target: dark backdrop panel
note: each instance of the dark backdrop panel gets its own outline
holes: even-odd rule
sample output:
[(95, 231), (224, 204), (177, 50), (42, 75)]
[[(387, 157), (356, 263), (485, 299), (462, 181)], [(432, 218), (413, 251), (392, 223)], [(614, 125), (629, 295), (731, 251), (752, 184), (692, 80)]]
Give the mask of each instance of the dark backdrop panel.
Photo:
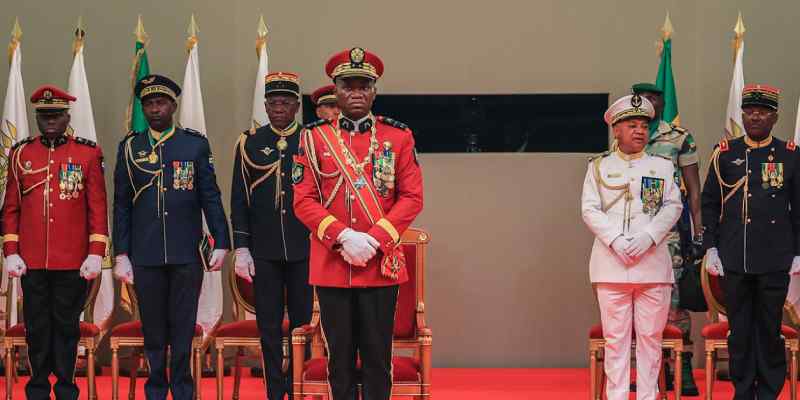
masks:
[[(414, 131), (418, 151), (425, 153), (496, 152), (603, 152), (608, 146), (607, 129), (602, 117), (608, 105), (608, 93), (596, 94), (525, 94), (503, 95), (378, 95), (373, 108), (375, 114), (388, 116), (406, 123)], [(304, 121), (316, 120), (309, 97), (304, 95)]]

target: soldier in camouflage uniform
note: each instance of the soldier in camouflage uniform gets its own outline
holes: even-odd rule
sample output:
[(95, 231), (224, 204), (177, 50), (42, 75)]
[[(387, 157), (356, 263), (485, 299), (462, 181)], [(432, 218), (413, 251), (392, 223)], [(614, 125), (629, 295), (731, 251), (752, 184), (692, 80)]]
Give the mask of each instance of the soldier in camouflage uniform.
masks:
[[(674, 125), (661, 119), (664, 106), (662, 91), (656, 85), (648, 83), (633, 84), (632, 92), (648, 99), (654, 106), (656, 114), (650, 125), (650, 140), (645, 150), (648, 154), (665, 156), (672, 160), (675, 168), (675, 180), (681, 189), (684, 203), (688, 203), (688, 207), (684, 207), (684, 217), (689, 211), (693, 226), (701, 227), (699, 161), (694, 138), (686, 129)], [(688, 311), (680, 308), (678, 282), (683, 272), (684, 255), (688, 249), (681, 249), (681, 228), (690, 235), (691, 227), (687, 218), (682, 218), (667, 236), (668, 247), (673, 261), (674, 283), (668, 322), (680, 328), (684, 336), (684, 341), (687, 345), (691, 344), (690, 336), (691, 330), (691, 317)], [(682, 396), (698, 396), (698, 390), (693, 378), (691, 365), (692, 353), (684, 353), (682, 369)], [(699, 242), (699, 228), (692, 237), (692, 242)]]

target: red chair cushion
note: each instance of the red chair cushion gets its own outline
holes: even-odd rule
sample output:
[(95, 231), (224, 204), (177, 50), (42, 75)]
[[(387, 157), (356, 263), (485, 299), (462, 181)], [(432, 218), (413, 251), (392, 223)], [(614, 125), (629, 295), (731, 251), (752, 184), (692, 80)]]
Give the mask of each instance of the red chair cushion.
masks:
[[(701, 333), (704, 339), (721, 340), (727, 339), (729, 330), (729, 325), (727, 321), (723, 322), (714, 323), (704, 326)], [(791, 339), (798, 338), (798, 331), (788, 325), (782, 325), (781, 329), (781, 333), (784, 338)]]
[[(100, 329), (95, 325), (91, 323), (80, 321), (80, 332), (81, 338), (89, 338), (98, 336), (100, 333)], [(25, 337), (25, 327), (24, 323), (20, 323), (13, 326), (6, 332), (6, 336), (11, 337)]]
[[(260, 337), (260, 332), (257, 326), (256, 320), (244, 320), (242, 321), (237, 321), (225, 324), (218, 328), (215, 334), (216, 337), (256, 338)], [(289, 322), (288, 318), (284, 318), (281, 328), (283, 337), (289, 336)]]
[[(131, 321), (125, 323), (119, 324), (112, 328), (111, 332), (111, 336), (116, 337), (143, 337), (142, 326), (141, 321)], [(201, 337), (203, 334), (201, 326), (196, 324), (195, 328), (194, 337)]]
[(245, 320), (243, 321), (238, 321), (225, 324), (220, 326), (217, 330), (215, 337), (254, 338), (261, 337), (255, 320)]
[[(662, 334), (662, 339), (679, 339), (683, 337), (681, 330), (677, 327), (671, 324), (667, 324)], [(589, 339), (603, 339), (604, 337), (601, 324), (596, 324), (590, 328)]]
[[(416, 359), (409, 357), (396, 356), (392, 358), (392, 368), (393, 382), (413, 382), (417, 383), (421, 381), (420, 374), (420, 366)], [(328, 377), (327, 362), (327, 358), (315, 358), (305, 362), (304, 369), (304, 379), (311, 381), (327, 381)], [(361, 366), (360, 359), (356, 367), (360, 370)]]

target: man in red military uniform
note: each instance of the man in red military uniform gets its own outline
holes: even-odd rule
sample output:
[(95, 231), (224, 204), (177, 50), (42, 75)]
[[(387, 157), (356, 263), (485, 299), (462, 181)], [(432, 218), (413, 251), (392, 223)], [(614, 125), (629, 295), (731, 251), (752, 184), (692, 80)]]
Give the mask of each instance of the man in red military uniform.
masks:
[(53, 390), (57, 399), (77, 399), (79, 392), (73, 376), (78, 342), (80, 337), (79, 318), (86, 298), (88, 282), (99, 275), (108, 237), (107, 210), (102, 151), (94, 142), (64, 134), (71, 118), (68, 113), (69, 103), (77, 98), (54, 86), (42, 86), (31, 95), (41, 136), (24, 139), (14, 146), (9, 159), (8, 178), (2, 214), (4, 265), (12, 277), (21, 277), (26, 335), (32, 375), (26, 386), (26, 398), (31, 399), (50, 399), (51, 386), (48, 378), (51, 373), (58, 378)]
[(333, 121), (321, 120), (308, 126), (301, 136), (301, 146), (292, 172), (295, 214), (311, 231), (310, 284), (315, 285), (321, 309), (322, 326), (329, 350), (329, 378), (332, 400), (356, 399), (356, 355), (360, 355), (364, 399), (390, 399), (392, 383), (391, 364), (393, 325), (399, 285), (408, 279), (403, 253), (399, 246), (400, 237), (423, 208), (422, 174), (415, 155), (413, 134), (405, 125), (391, 119), (373, 116), (371, 109), (376, 93), (375, 82), (383, 74), (383, 64), (377, 56), (360, 48), (353, 48), (334, 55), (327, 64), (326, 71), (336, 85), (335, 93), (341, 114)]

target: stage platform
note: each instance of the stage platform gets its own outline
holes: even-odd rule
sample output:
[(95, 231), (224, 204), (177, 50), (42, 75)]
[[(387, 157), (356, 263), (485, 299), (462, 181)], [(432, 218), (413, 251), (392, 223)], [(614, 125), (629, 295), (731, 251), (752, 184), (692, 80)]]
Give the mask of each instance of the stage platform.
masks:
[[(572, 400), (589, 400), (589, 384), (588, 369), (434, 369), (432, 400), (483, 400), (487, 399), (518, 400), (545, 399)], [(265, 399), (264, 389), (261, 379), (249, 377), (249, 371), (245, 368), (239, 400)], [(111, 381), (109, 371), (103, 371), (107, 373), (98, 378), (98, 400), (111, 399)], [(732, 387), (730, 383), (720, 381), (715, 384), (714, 399), (728, 399), (732, 397)], [(208, 400), (216, 399), (215, 378), (204, 378), (202, 384), (202, 398)], [(24, 399), (24, 384), (28, 377), (21, 377), (14, 387), (14, 399)], [(128, 399), (128, 378), (122, 378), (120, 384), (120, 399)], [(232, 397), (233, 377), (225, 377), (225, 400)], [(144, 399), (143, 387), (145, 379), (140, 377), (137, 381), (137, 399)], [(86, 398), (86, 378), (78, 378), (81, 389), (81, 400)], [(703, 370), (695, 370), (695, 377), (699, 385), (703, 381)], [(789, 399), (788, 381), (779, 399)], [(701, 397), (683, 397), (687, 399), (702, 399), (703, 391), (701, 387)], [(631, 399), (636, 399), (632, 394)]]

